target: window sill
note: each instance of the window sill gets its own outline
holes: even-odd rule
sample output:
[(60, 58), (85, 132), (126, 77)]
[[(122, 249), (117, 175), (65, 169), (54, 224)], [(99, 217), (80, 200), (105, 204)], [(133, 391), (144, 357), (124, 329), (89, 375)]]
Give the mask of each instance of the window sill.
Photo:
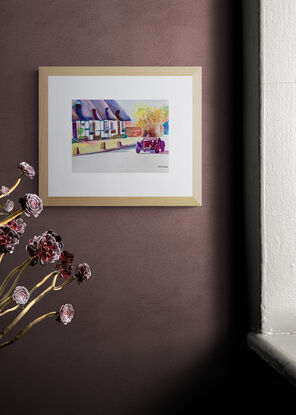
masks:
[(296, 334), (268, 334), (268, 335), (251, 332), (248, 335), (248, 346), (254, 351), (263, 359), (283, 376), (287, 377), (290, 381), (296, 385)]

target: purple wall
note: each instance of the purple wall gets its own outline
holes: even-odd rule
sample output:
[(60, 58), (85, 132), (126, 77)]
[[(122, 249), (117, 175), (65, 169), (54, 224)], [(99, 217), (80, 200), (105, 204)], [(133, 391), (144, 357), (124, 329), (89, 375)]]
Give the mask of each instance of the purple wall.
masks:
[[(71, 302), (77, 311), (71, 326), (63, 327), (52, 320), (33, 330), (22, 341), (0, 351), (2, 410), (12, 407), (17, 414), (17, 407), (27, 401), (31, 412), (45, 415), (79, 413), (112, 415), (123, 414), (164, 414), (181, 401), (191, 389), (198, 400), (205, 399), (223, 379), (229, 352), (227, 341), (230, 329), (230, 218), (231, 94), (231, 25), (230, 0), (120, 0), (98, 1), (10, 0), (1, 4), (0, 36), (1, 70), (0, 84), (1, 166), (1, 185), (11, 184), (16, 174), (15, 167), (22, 159), (38, 167), (38, 66), (121, 66), (183, 66), (203, 66), (203, 206), (199, 208), (47, 208), (38, 220), (28, 219), (26, 233), (15, 254), (5, 258), (1, 274), (26, 256), (25, 245), (28, 238), (52, 228), (61, 234), (68, 249), (75, 253), (77, 261), (85, 260), (92, 265), (93, 275), (89, 282), (79, 287), (74, 285), (39, 304), (31, 315), (35, 316), (55, 309), (64, 302)], [(37, 181), (26, 180), (18, 195), (26, 191), (37, 192)], [(35, 268), (24, 277), (23, 283), (29, 286), (37, 277), (39, 269)]]

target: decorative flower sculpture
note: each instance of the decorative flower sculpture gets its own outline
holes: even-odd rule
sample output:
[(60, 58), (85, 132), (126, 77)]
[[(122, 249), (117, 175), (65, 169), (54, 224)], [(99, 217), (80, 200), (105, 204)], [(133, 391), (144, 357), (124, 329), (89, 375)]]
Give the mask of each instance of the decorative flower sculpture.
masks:
[(60, 258), (56, 266), (56, 270), (60, 270), (60, 276), (65, 279), (67, 279), (71, 277), (73, 267), (73, 263), (74, 255), (71, 253), (65, 250), (61, 252)]
[(17, 286), (14, 291), (13, 294), (13, 299), (17, 304), (22, 305), (26, 304), (28, 301), (30, 297), (30, 294), (26, 287), (21, 286)]
[(0, 254), (11, 253), (13, 253), (15, 246), (19, 243), (19, 239), (20, 237), (18, 233), (10, 228), (9, 226), (4, 226), (0, 227)]
[(35, 175), (35, 170), (32, 166), (25, 162), (21, 162), (18, 167), (19, 171), (23, 174), (27, 176), (31, 179), (33, 179)]
[(75, 277), (81, 282), (82, 282), (89, 279), (91, 275), (91, 271), (90, 266), (86, 263), (80, 263), (82, 264), (77, 265), (75, 271)]
[(59, 318), (61, 322), (65, 325), (66, 325), (71, 322), (74, 316), (74, 309), (72, 305), (70, 304), (64, 304), (66, 305), (62, 305), (59, 312)]
[(9, 193), (9, 188), (5, 186), (1, 186), (0, 189), (0, 194), (3, 196), (7, 196)]
[(25, 232), (26, 224), (23, 220), (22, 218), (16, 218), (18, 219), (14, 219), (8, 222), (7, 225), (8, 226), (13, 230), (17, 232), (20, 236)]
[(42, 211), (43, 209), (43, 204), (41, 199), (35, 194), (28, 193), (26, 194), (25, 194), (23, 198), (20, 199), (20, 203), (22, 208), (23, 209), (26, 216), (30, 217), (30, 215), (32, 215), (37, 218)]
[[(0, 323), (2, 316), (15, 311), (21, 307), (22, 311), (0, 332), (0, 348), (7, 346), (18, 340), (33, 327), (46, 319), (54, 316), (65, 325), (70, 323), (74, 315), (74, 307), (70, 304), (65, 304), (61, 306), (59, 311), (54, 311), (44, 314), (33, 320), (11, 339), (1, 343), (1, 339), (9, 333), (36, 304), (40, 301), (50, 292), (54, 292), (62, 289), (75, 280), (81, 282), (89, 279), (91, 275), (91, 269), (87, 263), (81, 263), (76, 266), (74, 274), (72, 276), (74, 255), (63, 248), (62, 238), (51, 229), (30, 239), (26, 247), (29, 257), (22, 263), (11, 270), (0, 285)], [(26, 224), (20, 216), (24, 213), (28, 217), (38, 217), (43, 209), (42, 200), (35, 194), (27, 193), (19, 200), (21, 208), (15, 208), (13, 200), (8, 200), (0, 206), (0, 263), (7, 253), (12, 253), (26, 229)], [(38, 264), (45, 265), (55, 264), (55, 268), (45, 276), (29, 290), (25, 287), (17, 284), (29, 266)], [(18, 166), (19, 176), (15, 184), (9, 188), (5, 186), (0, 187), (0, 199), (12, 193), (20, 183), (23, 176), (33, 179), (35, 175), (35, 169), (26, 162), (21, 162)], [(35, 291), (47, 283), (50, 284), (35, 297)], [(63, 283), (57, 284), (57, 277), (62, 277)], [(12, 301), (16, 302), (13, 307), (7, 308)]]
[(4, 206), (4, 210), (7, 212), (11, 212), (14, 208), (14, 203), (13, 201), (8, 199), (5, 204)]
[(41, 236), (34, 236), (34, 238), (30, 240), (26, 248), (32, 258), (31, 265), (35, 265), (39, 259), (41, 264), (49, 263), (53, 263), (60, 259), (62, 247), (61, 241), (61, 237), (52, 231), (45, 231)]

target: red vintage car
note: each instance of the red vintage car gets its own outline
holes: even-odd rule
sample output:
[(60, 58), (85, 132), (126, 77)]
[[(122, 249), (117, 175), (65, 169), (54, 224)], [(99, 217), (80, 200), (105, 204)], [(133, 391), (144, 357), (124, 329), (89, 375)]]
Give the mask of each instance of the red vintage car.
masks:
[(165, 148), (165, 142), (158, 137), (143, 137), (143, 139), (142, 140), (137, 142), (136, 148), (136, 152), (139, 153), (142, 151), (146, 152), (148, 151), (152, 152), (159, 153), (159, 151), (164, 152)]

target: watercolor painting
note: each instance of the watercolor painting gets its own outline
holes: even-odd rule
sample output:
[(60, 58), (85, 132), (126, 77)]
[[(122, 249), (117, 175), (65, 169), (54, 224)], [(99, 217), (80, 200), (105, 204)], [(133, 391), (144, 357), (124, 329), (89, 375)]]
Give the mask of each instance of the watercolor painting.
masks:
[(72, 101), (72, 173), (86, 173), (95, 172), (110, 173), (115, 172), (138, 173), (164, 173), (169, 171), (169, 104), (167, 100), (148, 100), (78, 99)]

